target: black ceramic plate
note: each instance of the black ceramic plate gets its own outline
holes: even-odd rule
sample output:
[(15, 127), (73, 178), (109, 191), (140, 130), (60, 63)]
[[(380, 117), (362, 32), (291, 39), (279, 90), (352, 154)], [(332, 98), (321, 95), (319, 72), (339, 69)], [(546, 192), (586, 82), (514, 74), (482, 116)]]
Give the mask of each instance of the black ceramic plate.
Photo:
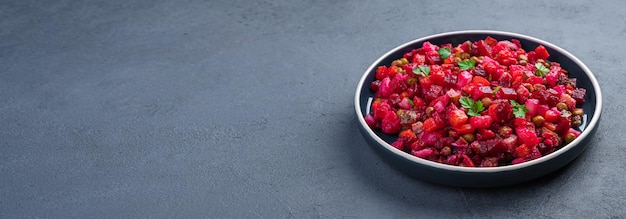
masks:
[[(564, 166), (583, 152), (590, 137), (595, 132), (600, 117), (602, 106), (602, 96), (598, 82), (588, 67), (577, 58), (563, 49), (548, 42), (520, 34), (499, 31), (469, 30), (443, 33), (420, 38), (396, 47), (379, 58), (367, 69), (358, 84), (355, 96), (355, 108), (358, 119), (358, 124), (361, 131), (368, 143), (385, 161), (399, 170), (420, 179), (451, 186), (470, 187), (491, 187), (511, 185), (535, 179), (552, 172)], [(544, 45), (550, 54), (548, 60), (560, 63), (563, 68), (568, 70), (570, 77), (577, 79), (577, 86), (587, 90), (583, 108), (585, 113), (580, 129), (583, 133), (575, 140), (552, 153), (537, 159), (519, 164), (497, 167), (461, 167), (442, 164), (419, 158), (397, 149), (389, 145), (398, 137), (393, 135), (387, 135), (368, 127), (363, 117), (369, 113), (369, 109), (374, 93), (369, 88), (370, 83), (375, 79), (375, 73), (377, 66), (388, 65), (394, 60), (401, 58), (403, 54), (413, 49), (421, 47), (423, 42), (428, 41), (436, 45), (450, 43), (454, 45), (462, 43), (468, 40), (473, 41), (484, 39), (489, 36), (501, 41), (515, 39), (519, 40), (526, 51), (531, 51), (539, 45)]]

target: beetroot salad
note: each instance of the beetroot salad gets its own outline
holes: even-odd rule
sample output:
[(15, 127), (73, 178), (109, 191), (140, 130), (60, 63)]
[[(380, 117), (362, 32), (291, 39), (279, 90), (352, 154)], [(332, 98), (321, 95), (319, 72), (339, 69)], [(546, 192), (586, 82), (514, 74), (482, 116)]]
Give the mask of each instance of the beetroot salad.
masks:
[(445, 164), (469, 167), (492, 167), (522, 163), (544, 156), (572, 141), (580, 135), (579, 129), (584, 113), (581, 106), (584, 102), (586, 89), (576, 87), (576, 78), (568, 78), (568, 70), (561, 68), (559, 63), (549, 60), (550, 54), (542, 44), (530, 51), (524, 50), (517, 39), (499, 41), (488, 36), (485, 40), (469, 41), (456, 45), (449, 44), (435, 45), (425, 41), (421, 48), (414, 49), (388, 65), (377, 66), (375, 80), (369, 86), (375, 93), (370, 112), (364, 119), (371, 128), (399, 137), (391, 145), (396, 148), (421, 158)]

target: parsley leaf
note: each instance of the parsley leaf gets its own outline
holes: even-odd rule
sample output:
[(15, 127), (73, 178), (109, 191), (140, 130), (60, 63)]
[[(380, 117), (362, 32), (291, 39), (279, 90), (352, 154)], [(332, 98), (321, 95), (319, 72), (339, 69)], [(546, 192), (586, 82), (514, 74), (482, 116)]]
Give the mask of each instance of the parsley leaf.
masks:
[(425, 76), (428, 76), (430, 72), (430, 68), (427, 66), (425, 65), (421, 65), (417, 67), (418, 68), (413, 69), (413, 73), (416, 74), (424, 73)]
[(526, 114), (528, 111), (528, 109), (524, 106), (526, 105), (519, 104), (514, 100), (510, 100), (510, 102), (513, 107), (513, 112), (515, 116), (515, 117), (520, 118), (525, 118)]
[(469, 60), (458, 62), (459, 67), (463, 70), (467, 70), (471, 68), (474, 68), (475, 64), (475, 61), (470, 59)]
[(470, 98), (466, 97), (462, 97), (459, 99), (459, 103), (460, 101), (462, 107), (468, 109), (468, 115), (473, 116), (480, 116), (482, 115), (478, 113), (484, 110), (483, 103), (480, 101), (475, 101)]
[(535, 64), (536, 70), (536, 76), (539, 76), (544, 77), (549, 71), (550, 70), (541, 63), (537, 63)]
[(451, 54), (451, 52), (449, 48), (443, 47), (445, 48), (440, 48), (438, 51), (438, 52), (442, 59), (444, 59), (448, 58)]

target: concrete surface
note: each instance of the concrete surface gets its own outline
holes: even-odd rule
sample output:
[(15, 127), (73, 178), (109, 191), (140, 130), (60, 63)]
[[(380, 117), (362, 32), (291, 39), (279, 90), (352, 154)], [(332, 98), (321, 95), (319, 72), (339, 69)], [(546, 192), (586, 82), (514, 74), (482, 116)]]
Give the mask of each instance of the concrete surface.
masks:
[[(59, 1), (2, 1), (0, 7), (0, 218), (382, 218), (427, 217), (450, 218), (595, 218), (626, 217), (626, 182), (624, 97), (624, 60), (626, 26), (623, 1), (478, 1), (473, 3), (453, 1), (122, 1)], [(468, 29), (487, 29), (517, 32), (549, 41), (571, 52), (588, 65), (603, 86), (605, 107), (599, 129), (587, 151), (569, 165), (551, 175), (526, 184), (499, 189), (461, 189), (431, 184), (403, 175), (383, 162), (367, 145), (357, 129), (353, 106), (353, 97), (357, 81), (370, 63), (388, 50), (409, 40), (441, 32)]]

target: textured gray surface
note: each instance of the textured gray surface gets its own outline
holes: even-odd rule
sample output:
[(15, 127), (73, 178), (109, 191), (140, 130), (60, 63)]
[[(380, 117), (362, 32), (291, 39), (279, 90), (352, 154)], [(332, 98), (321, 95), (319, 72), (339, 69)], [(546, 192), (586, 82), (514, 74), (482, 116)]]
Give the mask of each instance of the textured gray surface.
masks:
[[(65, 218), (103, 217), (108, 218), (151, 217), (267, 218), (390, 217), (502, 218), (506, 217), (603, 218), (626, 215), (626, 185), (625, 138), (623, 56), (626, 25), (622, 1), (589, 2), (585, 1), (510, 1), (463, 3), (448, 1), (96, 1), (89, 2), (60, 0), (43, 2), (25, 1), (2, 1), (0, 10), (0, 218), (40, 217)], [(521, 33), (549, 41), (571, 52), (588, 65), (603, 86), (605, 107), (599, 129), (587, 151), (565, 168), (541, 179), (514, 187), (476, 190), (439, 186), (410, 178), (389, 167), (367, 146), (357, 129), (353, 106), (353, 96), (357, 81), (367, 66), (386, 51), (409, 40), (440, 32), (465, 29), (492, 29)]]

